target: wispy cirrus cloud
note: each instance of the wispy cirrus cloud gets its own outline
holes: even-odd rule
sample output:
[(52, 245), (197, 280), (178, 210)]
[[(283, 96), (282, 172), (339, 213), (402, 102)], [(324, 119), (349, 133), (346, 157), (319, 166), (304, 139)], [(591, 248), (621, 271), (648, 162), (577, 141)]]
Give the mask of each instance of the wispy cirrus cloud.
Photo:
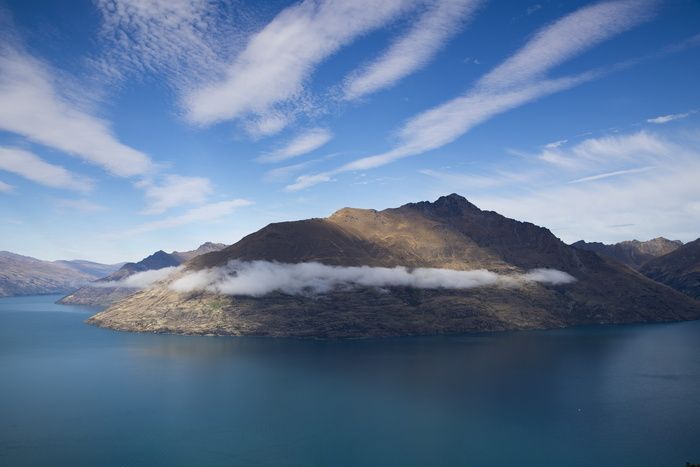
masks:
[[(305, 82), (319, 63), (360, 36), (389, 22), (416, 4), (416, 0), (389, 0), (381, 2), (362, 0), (343, 2), (321, 0), (303, 2), (286, 8), (261, 30), (252, 35), (244, 48), (231, 64), (226, 67), (224, 78), (202, 86), (188, 93), (183, 100), (186, 117), (192, 123), (204, 125), (245, 117), (265, 119), (267, 114), (281, 111), (279, 107), (292, 104), (303, 95)], [(279, 131), (283, 126), (284, 119), (277, 118), (274, 125), (266, 129)]]
[(499, 114), (540, 98), (570, 88), (598, 77), (601, 72), (594, 71), (557, 79), (545, 78), (546, 74), (555, 67), (581, 53), (649, 19), (654, 13), (656, 2), (651, 0), (619, 0), (603, 2), (581, 8), (543, 28), (516, 53), (484, 76), (465, 94), (413, 117), (399, 131), (399, 144), (387, 152), (353, 161), (331, 171), (298, 177), (296, 182), (286, 187), (287, 191), (293, 191), (331, 180), (334, 174), (377, 167), (405, 157), (421, 154), (445, 145), (455, 140), (477, 125)]
[(166, 175), (160, 183), (156, 183), (150, 180), (145, 180), (137, 183), (137, 186), (144, 189), (148, 205), (142, 212), (144, 214), (160, 214), (172, 208), (190, 204), (200, 204), (205, 202), (208, 196), (213, 193), (213, 188), (209, 179), (201, 177), (193, 177), (174, 175)]
[(495, 210), (501, 214), (547, 226), (566, 241), (574, 241), (582, 238), (613, 242), (626, 239), (630, 236), (651, 238), (661, 235), (689, 240), (696, 238), (700, 213), (700, 186), (696, 182), (700, 177), (700, 149), (696, 133), (680, 132), (668, 134), (646, 131), (639, 131), (587, 139), (577, 144), (559, 145), (556, 149), (563, 160), (576, 163), (553, 163), (540, 157), (542, 153), (520, 156), (508, 172), (480, 169), (478, 174), (426, 170), (421, 173), (435, 179), (436, 191), (442, 193), (449, 187), (469, 194), (469, 199), (483, 209)]
[(228, 216), (238, 208), (248, 206), (253, 204), (253, 202), (245, 199), (234, 199), (208, 204), (191, 209), (180, 215), (168, 217), (160, 220), (144, 223), (139, 225), (120, 234), (120, 236), (133, 236), (153, 231), (173, 228), (195, 223), (202, 223), (211, 222)]
[(607, 178), (623, 176), (624, 175), (635, 174), (644, 172), (657, 168), (654, 166), (646, 166), (637, 168), (614, 171), (594, 175), (580, 178), (571, 181), (568, 183), (581, 183), (605, 179)]
[(569, 141), (566, 139), (561, 139), (563, 140), (559, 140), (549, 143), (548, 143), (543, 146), (547, 149), (554, 149), (562, 145), (567, 143)]
[(471, 200), (485, 209), (491, 209), (510, 217), (525, 219), (540, 225), (546, 225), (566, 241), (571, 242), (582, 238), (610, 242), (625, 240), (631, 235), (642, 238), (654, 238), (660, 235), (688, 240), (697, 238), (698, 227), (697, 220), (700, 216), (700, 188), (696, 182), (700, 177), (700, 153), (692, 157), (679, 157), (658, 168), (618, 177), (597, 179), (584, 183), (555, 185), (537, 190), (502, 195), (476, 196)]
[(625, 31), (630, 29), (651, 18), (656, 10), (657, 0), (618, 0), (602, 2), (582, 8), (560, 19), (548, 26), (538, 31), (532, 39), (514, 55), (481, 78), (477, 86), (484, 88), (508, 88), (512, 86), (519, 86), (524, 82), (541, 79), (553, 68)]
[(28, 151), (16, 148), (0, 147), (0, 170), (6, 171), (16, 174), (36, 183), (53, 188), (59, 188), (85, 192), (92, 190), (94, 186), (94, 181), (88, 178), (73, 173), (63, 167), (49, 163), (32, 153)]
[(418, 115), (406, 123), (398, 134), (403, 143), (389, 151), (373, 156), (364, 157), (348, 163), (333, 170), (316, 174), (299, 176), (294, 183), (284, 188), (288, 191), (297, 191), (324, 182), (332, 181), (335, 175), (346, 172), (376, 168), (406, 157), (420, 154), (440, 147), (453, 141), (473, 127), (496, 115), (543, 96), (572, 87), (591, 78), (590, 74), (576, 77), (545, 81), (511, 91), (491, 94), (471, 93)]
[(600, 137), (587, 139), (571, 147), (559, 147), (544, 150), (538, 157), (542, 161), (563, 167), (572, 168), (582, 168), (593, 164), (605, 162), (605, 163), (636, 162), (647, 156), (662, 156), (670, 152), (670, 144), (651, 133), (643, 131), (630, 134)]
[(333, 138), (333, 134), (330, 130), (323, 128), (313, 128), (302, 133), (291, 140), (282, 147), (275, 151), (261, 156), (256, 159), (260, 162), (279, 162), (300, 156), (314, 151), (325, 145)]
[(13, 191), (15, 187), (7, 183), (0, 181), (0, 193), (8, 193)]
[(386, 51), (379, 57), (348, 77), (343, 85), (343, 99), (353, 100), (391, 86), (401, 79), (426, 65), (447, 41), (468, 21), (482, 1), (478, 0), (437, 0), (428, 4), (419, 19), (410, 27), (409, 31), (394, 41)]
[(673, 114), (664, 115), (653, 118), (647, 119), (647, 123), (659, 124), (663, 124), (682, 119), (686, 118), (697, 112), (695, 111), (689, 111), (689, 112)]
[(113, 175), (127, 177), (146, 173), (152, 169), (153, 163), (147, 155), (118, 141), (106, 121), (82, 109), (80, 104), (72, 101), (60, 92), (61, 86), (56, 74), (46, 65), (14, 45), (14, 41), (0, 45), (0, 129), (21, 135), (29, 140), (61, 151), (103, 168)]

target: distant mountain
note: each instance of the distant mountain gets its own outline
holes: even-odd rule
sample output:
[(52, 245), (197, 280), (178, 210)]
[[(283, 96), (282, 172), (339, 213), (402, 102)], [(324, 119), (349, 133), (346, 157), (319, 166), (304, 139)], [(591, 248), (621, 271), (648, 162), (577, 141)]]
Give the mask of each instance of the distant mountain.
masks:
[(122, 264), (110, 265), (81, 260), (70, 260), (46, 261), (5, 251), (0, 251), (0, 296), (7, 296), (63, 293), (117, 270)]
[(639, 269), (648, 261), (661, 256), (668, 254), (682, 246), (683, 242), (676, 240), (669, 240), (663, 237), (659, 237), (648, 241), (639, 241), (637, 240), (625, 241), (614, 244), (605, 244), (598, 242), (586, 242), (581, 240), (572, 244), (573, 247), (595, 252), (601, 255), (612, 258), (634, 269)]
[(183, 252), (177, 252), (167, 253), (160, 250), (136, 263), (131, 262), (123, 264), (118, 270), (76, 290), (61, 299), (56, 303), (96, 306), (107, 306), (136, 292), (134, 288), (122, 286), (109, 286), (105, 284), (121, 281), (137, 273), (153, 270), (158, 270), (168, 267), (178, 266), (184, 262), (201, 254), (213, 252), (226, 248), (225, 244), (206, 242), (194, 250)]
[(665, 284), (696, 299), (700, 299), (700, 239), (688, 243), (670, 253), (655, 259), (649, 261), (639, 270), (648, 277)]
[(83, 260), (58, 260), (53, 263), (56, 264), (64, 265), (72, 269), (82, 272), (91, 276), (100, 278), (110, 274), (122, 267), (126, 263), (108, 264), (110, 265)]
[[(327, 218), (271, 224), (221, 251), (201, 255), (185, 263), (185, 269), (148, 288), (122, 300), (87, 321), (93, 324), (118, 330), (196, 334), (252, 335), (318, 337), (356, 337), (441, 334), (516, 329), (552, 328), (595, 323), (622, 323), (700, 319), (700, 303), (645, 277), (619, 263), (591, 252), (566, 245), (545, 228), (479, 209), (455, 193), (432, 202), (413, 203), (384, 211), (344, 208)], [(469, 271), (477, 286), (450, 285), (457, 271)], [(355, 281), (321, 289), (328, 274)], [(571, 283), (541, 279), (546, 275), (574, 277)], [(420, 287), (404, 279), (422, 275)], [(412, 276), (412, 268), (440, 268), (419, 270)], [(271, 291), (280, 280), (285, 286)], [(385, 269), (352, 268), (361, 266), (380, 267)], [(541, 272), (538, 267), (558, 270)], [(313, 276), (319, 270), (327, 276)], [(403, 266), (409, 269), (388, 269)]]

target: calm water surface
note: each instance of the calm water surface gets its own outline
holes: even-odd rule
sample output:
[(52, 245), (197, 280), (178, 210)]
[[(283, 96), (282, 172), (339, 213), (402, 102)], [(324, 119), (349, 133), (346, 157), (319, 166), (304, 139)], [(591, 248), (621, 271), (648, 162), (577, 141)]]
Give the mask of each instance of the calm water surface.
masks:
[(700, 463), (700, 322), (653, 325), (599, 327), (458, 337), (347, 341), (310, 341), (286, 339), (195, 337), (120, 333), (84, 325), (89, 310), (53, 304), (57, 296), (0, 299), (0, 466), (45, 466), (366, 465), (429, 466), (440, 465), (587, 465), (684, 466), (686, 461)]

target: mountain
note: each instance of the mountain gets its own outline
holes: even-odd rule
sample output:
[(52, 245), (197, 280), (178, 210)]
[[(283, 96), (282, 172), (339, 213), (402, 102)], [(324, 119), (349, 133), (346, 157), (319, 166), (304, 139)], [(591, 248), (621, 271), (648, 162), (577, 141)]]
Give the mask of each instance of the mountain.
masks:
[(60, 260), (52, 262), (55, 264), (63, 265), (91, 276), (94, 277), (103, 277), (112, 273), (122, 267), (126, 263), (108, 264), (104, 264), (83, 260)]
[[(381, 211), (345, 208), (326, 218), (271, 224), (220, 251), (201, 255), (185, 263), (185, 268), (160, 282), (117, 303), (87, 320), (91, 324), (120, 330), (196, 334), (291, 336), (308, 337), (359, 337), (440, 334), (517, 329), (551, 328), (585, 324), (683, 320), (700, 318), (699, 303), (608, 258), (564, 244), (547, 229), (479, 209), (455, 193), (432, 202), (419, 202)], [(378, 286), (385, 276), (407, 275), (409, 270), (354, 268), (360, 266), (378, 267), (441, 268), (415, 271), (436, 282), (418, 287), (407, 281)], [(304, 282), (307, 274), (319, 269), (337, 276), (359, 275), (354, 286), (336, 286), (313, 294), (303, 291), (323, 286), (323, 277)], [(556, 275), (572, 275), (575, 282), (559, 284), (511, 279), (539, 268), (557, 269)], [(455, 288), (448, 283), (457, 271), (470, 271), (476, 283), (486, 279), (497, 282), (474, 288)], [(211, 280), (233, 281), (251, 291), (243, 294), (216, 284)], [(286, 281), (289, 286), (271, 292), (265, 288), (276, 281)], [(249, 276), (246, 267), (258, 275)]]
[(72, 260), (46, 261), (5, 251), (0, 251), (0, 296), (7, 296), (64, 293), (102, 276), (118, 269), (122, 265), (108, 265), (82, 260)]
[(581, 240), (572, 244), (573, 247), (590, 251), (594, 251), (600, 255), (612, 258), (634, 269), (638, 270), (647, 262), (653, 259), (670, 253), (683, 245), (682, 241), (676, 240), (669, 240), (663, 237), (659, 237), (648, 241), (639, 241), (637, 240), (625, 241), (614, 244), (605, 244), (598, 242), (586, 242)]
[(655, 259), (649, 261), (640, 270), (644, 275), (697, 299), (700, 299), (700, 239), (688, 243), (670, 253)]
[(78, 289), (60, 299), (57, 303), (96, 306), (107, 306), (136, 292), (135, 288), (123, 286), (109, 286), (110, 283), (121, 281), (137, 273), (177, 266), (199, 255), (220, 250), (226, 247), (225, 244), (206, 242), (194, 250), (183, 252), (177, 252), (167, 253), (160, 250), (136, 263), (131, 262), (123, 264), (118, 270)]

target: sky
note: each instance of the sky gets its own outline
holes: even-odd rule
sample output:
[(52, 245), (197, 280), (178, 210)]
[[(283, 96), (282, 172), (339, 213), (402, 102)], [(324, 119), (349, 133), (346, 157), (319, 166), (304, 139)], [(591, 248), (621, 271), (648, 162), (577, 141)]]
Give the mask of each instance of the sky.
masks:
[(438, 0), (318, 0), (314, 1), (110, 0), (55, 2), (44, 0), (0, 0), (0, 249), (45, 259), (86, 259), (108, 263), (138, 260), (157, 250), (189, 250), (208, 240), (230, 244), (272, 222), (327, 216), (343, 207), (384, 209), (457, 192), (481, 208), (547, 227), (564, 242), (645, 240), (659, 236), (687, 241), (700, 237), (700, 2), (689, 0), (536, 1)]

